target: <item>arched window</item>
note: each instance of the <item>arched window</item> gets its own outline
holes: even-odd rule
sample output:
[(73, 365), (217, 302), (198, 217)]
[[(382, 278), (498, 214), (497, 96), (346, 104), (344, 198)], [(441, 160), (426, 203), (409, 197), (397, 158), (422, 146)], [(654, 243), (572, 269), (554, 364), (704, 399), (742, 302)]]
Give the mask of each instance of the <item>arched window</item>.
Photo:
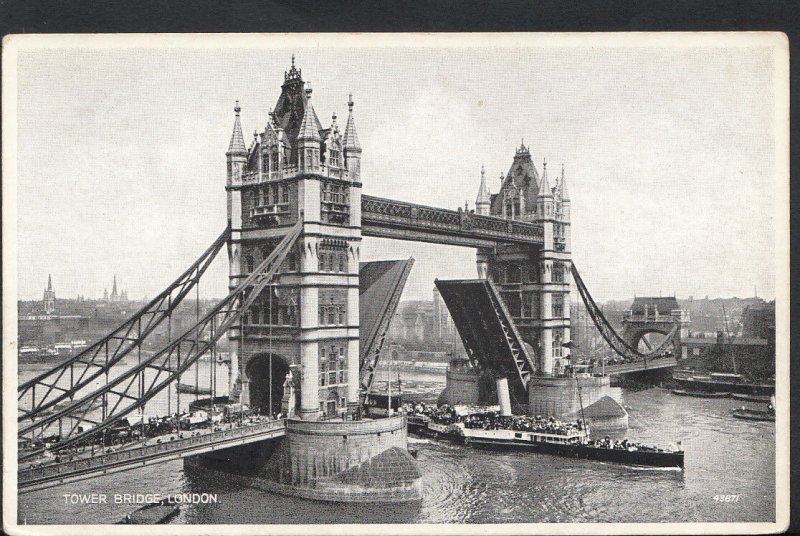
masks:
[(519, 265), (515, 264), (510, 264), (507, 269), (507, 273), (506, 282), (510, 284), (515, 284), (521, 282), (521, 274)]
[(560, 262), (554, 262), (552, 268), (552, 281), (558, 283), (564, 282), (564, 264)]

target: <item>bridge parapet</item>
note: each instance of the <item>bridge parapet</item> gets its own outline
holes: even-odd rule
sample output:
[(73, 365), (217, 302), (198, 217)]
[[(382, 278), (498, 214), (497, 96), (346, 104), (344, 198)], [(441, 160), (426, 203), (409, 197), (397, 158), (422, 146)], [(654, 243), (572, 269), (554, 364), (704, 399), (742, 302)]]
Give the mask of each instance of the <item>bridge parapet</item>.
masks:
[(362, 196), (362, 233), (367, 236), (401, 237), (394, 229), (407, 233), (405, 238), (433, 242), (480, 247), (490, 246), (497, 242), (519, 243), (540, 245), (544, 243), (544, 232), (542, 224), (537, 224), (476, 214), (459, 209), (457, 211), (369, 196)]
[(226, 429), (219, 431), (136, 448), (130, 448), (87, 458), (82, 458), (71, 461), (51, 464), (39, 467), (31, 467), (18, 470), (18, 482), (21, 489), (45, 482), (103, 470), (116, 466), (138, 464), (145, 460), (165, 458), (177, 453), (186, 453), (191, 454), (198, 450), (224, 444), (233, 440), (257, 439), (269, 432), (278, 433), (286, 429), (286, 419), (280, 419)]

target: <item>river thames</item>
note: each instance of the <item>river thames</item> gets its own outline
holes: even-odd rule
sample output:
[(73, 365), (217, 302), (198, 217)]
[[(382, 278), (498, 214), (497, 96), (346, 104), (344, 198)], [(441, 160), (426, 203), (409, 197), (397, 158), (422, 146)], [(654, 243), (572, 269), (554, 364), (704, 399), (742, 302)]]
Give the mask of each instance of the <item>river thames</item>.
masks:
[[(217, 504), (184, 504), (179, 515), (170, 522), (180, 524), (379, 523), (473, 523), (566, 522), (775, 521), (775, 424), (770, 422), (741, 421), (730, 417), (731, 408), (743, 403), (728, 399), (704, 399), (674, 396), (667, 389), (653, 388), (637, 391), (614, 388), (611, 395), (629, 408), (629, 439), (663, 445), (682, 441), (686, 452), (685, 471), (632, 467), (522, 452), (494, 452), (409, 437), (409, 446), (418, 449), (418, 462), (423, 478), (424, 498), (420, 505), (352, 505), (314, 502), (281, 496), (240, 485), (218, 473), (184, 471), (183, 462), (173, 462), (19, 495), (19, 521), (31, 524), (115, 524), (136, 507), (128, 504), (65, 504), (64, 494), (172, 494), (177, 493), (216, 494)], [(734, 503), (718, 500), (725, 495), (738, 496)]]

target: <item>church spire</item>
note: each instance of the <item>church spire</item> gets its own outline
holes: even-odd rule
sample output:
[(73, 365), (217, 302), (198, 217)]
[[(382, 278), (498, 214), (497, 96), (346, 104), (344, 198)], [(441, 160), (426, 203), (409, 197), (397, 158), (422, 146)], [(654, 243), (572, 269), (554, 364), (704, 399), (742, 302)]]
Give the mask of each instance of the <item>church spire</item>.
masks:
[(116, 276), (114, 273), (113, 281), (112, 292), (111, 296), (114, 297), (118, 296), (117, 295), (117, 285)]
[(239, 105), (239, 101), (237, 100), (234, 107), (235, 115), (235, 120), (231, 139), (227, 153), (227, 155), (246, 155), (247, 151), (244, 140), (242, 130), (240, 119), (240, 113), (241, 109)]
[(352, 98), (352, 94), (349, 95), (348, 106), (349, 112), (344, 134), (343, 147), (347, 150), (352, 151), (361, 150), (361, 148), (356, 130), (354, 125), (353, 110), (354, 103)]
[(47, 289), (48, 291), (52, 291), (52, 285), (51, 274), (48, 274), (48, 285)]

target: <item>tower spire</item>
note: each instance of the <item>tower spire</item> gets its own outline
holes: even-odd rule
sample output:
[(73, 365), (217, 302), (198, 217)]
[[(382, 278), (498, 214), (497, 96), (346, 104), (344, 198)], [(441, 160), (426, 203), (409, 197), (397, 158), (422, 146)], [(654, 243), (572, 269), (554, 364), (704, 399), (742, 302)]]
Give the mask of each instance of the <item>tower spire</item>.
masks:
[(553, 196), (551, 188), (549, 184), (547, 173), (547, 168), (546, 159), (544, 159), (543, 164), (543, 170), (540, 187), (539, 193), (539, 197), (551, 197)]
[(51, 274), (48, 274), (48, 285), (47, 289), (48, 291), (52, 291), (52, 285)]
[(481, 165), (481, 177), (479, 189), (476, 200), (476, 214), (487, 215), (489, 214), (490, 198), (485, 178), (485, 170), (483, 165)]
[(345, 150), (355, 151), (356, 150), (360, 151), (361, 149), (357, 133), (355, 128), (353, 116), (353, 108), (354, 104), (352, 94), (349, 94), (348, 107), (349, 112), (344, 135), (343, 146)]
[(239, 155), (241, 154), (246, 155), (247, 151), (244, 141), (240, 119), (240, 113), (241, 109), (239, 105), (239, 101), (237, 100), (234, 107), (235, 115), (235, 120), (232, 134), (228, 150), (226, 154), (229, 155)]
[(320, 135), (317, 126), (314, 109), (311, 101), (312, 89), (310, 83), (307, 82), (305, 91), (306, 95), (306, 103), (304, 115), (297, 138), (297, 140), (304, 140), (321, 141)]
[(564, 164), (562, 162), (562, 167), (561, 178), (558, 186), (560, 195), (562, 201), (569, 201), (569, 195), (565, 180)]

